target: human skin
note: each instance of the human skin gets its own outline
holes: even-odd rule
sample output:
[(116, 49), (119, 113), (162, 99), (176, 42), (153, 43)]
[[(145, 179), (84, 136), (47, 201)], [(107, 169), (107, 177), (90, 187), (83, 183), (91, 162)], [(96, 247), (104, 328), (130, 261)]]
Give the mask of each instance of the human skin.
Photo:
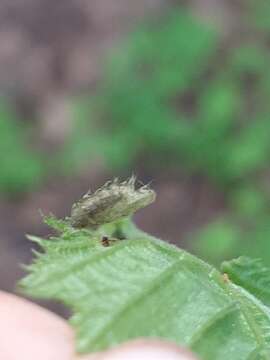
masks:
[(108, 351), (85, 356), (80, 356), (75, 353), (74, 338), (73, 332), (66, 321), (53, 313), (31, 302), (13, 295), (0, 291), (0, 359), (7, 360), (115, 360), (133, 360), (137, 359), (158, 360), (197, 360), (194, 356), (187, 351), (173, 344), (157, 340), (140, 340), (132, 341)]

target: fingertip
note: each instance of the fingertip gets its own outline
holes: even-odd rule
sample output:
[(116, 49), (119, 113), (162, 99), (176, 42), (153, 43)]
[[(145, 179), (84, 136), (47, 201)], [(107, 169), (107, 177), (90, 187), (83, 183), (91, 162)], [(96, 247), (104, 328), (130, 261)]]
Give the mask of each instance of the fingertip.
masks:
[(45, 309), (31, 302), (11, 294), (0, 291), (0, 312), (1, 316), (0, 331), (0, 348), (1, 358), (12, 360), (18, 359), (23, 360), (37, 359), (42, 360), (71, 360), (74, 354), (73, 351), (74, 344), (73, 339), (73, 332), (66, 322), (58, 316)]
[(172, 343), (164, 341), (158, 340), (149, 340), (143, 339), (129, 342), (115, 348), (99, 354), (94, 354), (90, 356), (84, 357), (81, 360), (145, 360), (199, 360), (189, 351)]

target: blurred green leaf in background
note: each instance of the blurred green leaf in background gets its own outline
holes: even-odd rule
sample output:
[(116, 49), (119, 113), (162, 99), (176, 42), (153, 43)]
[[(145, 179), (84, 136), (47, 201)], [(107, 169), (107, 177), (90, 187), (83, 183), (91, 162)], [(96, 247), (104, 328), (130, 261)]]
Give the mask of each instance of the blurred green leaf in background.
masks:
[(29, 150), (29, 132), (6, 106), (1, 105), (0, 118), (0, 191), (4, 193), (23, 192), (36, 187), (46, 176), (75, 175), (90, 167), (96, 160), (100, 161), (108, 172), (128, 173), (143, 166), (149, 172), (168, 173), (172, 170), (184, 172), (188, 178), (199, 175), (222, 194), (225, 203), (222, 215), (218, 214), (207, 224), (187, 236), (187, 246), (213, 263), (240, 255), (255, 255), (263, 258), (266, 263), (270, 263), (270, 212), (269, 164), (270, 156), (270, 107), (269, 30), (270, 8), (267, 1), (248, 1), (238, 19), (243, 31), (235, 31), (228, 36), (179, 7), (158, 18), (145, 22), (129, 34), (123, 44), (116, 49), (104, 67), (104, 76), (95, 94), (79, 96), (74, 101), (72, 129), (63, 146), (56, 150), (52, 158), (41, 152)]
[(44, 170), (42, 164), (42, 156), (35, 151), (29, 146), (30, 140), (30, 134), (27, 128), (18, 118), (16, 114), (6, 102), (2, 101), (0, 104), (0, 192), (4, 192), (12, 195), (25, 191), (29, 191), (37, 187), (40, 183), (44, 175)]

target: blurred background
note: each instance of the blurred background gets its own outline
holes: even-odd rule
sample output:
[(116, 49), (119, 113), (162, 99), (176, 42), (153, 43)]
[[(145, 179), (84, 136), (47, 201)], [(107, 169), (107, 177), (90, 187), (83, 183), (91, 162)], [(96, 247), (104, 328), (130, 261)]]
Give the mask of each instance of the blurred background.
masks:
[(184, 248), (217, 266), (223, 260), (242, 255), (261, 257), (266, 264), (270, 263), (270, 2), (266, 0), (189, 0), (184, 1), (156, 0), (0, 0), (0, 288), (13, 292), (16, 281), (24, 274), (19, 264), (30, 262), (32, 245), (25, 237), (25, 233), (46, 236), (50, 231), (43, 223), (38, 210), (61, 217), (69, 215), (72, 203), (90, 188), (94, 190), (108, 180), (116, 176), (125, 179), (134, 172), (143, 183), (151, 182), (158, 195), (156, 203), (137, 214), (134, 220), (141, 228)]

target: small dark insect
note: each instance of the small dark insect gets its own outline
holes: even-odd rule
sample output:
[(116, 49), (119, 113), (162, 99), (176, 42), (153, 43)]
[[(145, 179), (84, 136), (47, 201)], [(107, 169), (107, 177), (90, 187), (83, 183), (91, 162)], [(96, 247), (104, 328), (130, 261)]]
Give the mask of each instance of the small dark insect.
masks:
[(109, 239), (107, 236), (103, 236), (101, 242), (104, 247), (109, 247), (110, 246)]
[(101, 242), (104, 247), (108, 247), (110, 246), (112, 242), (117, 242), (121, 239), (113, 238), (109, 238), (108, 236), (104, 235), (103, 237), (102, 235)]

